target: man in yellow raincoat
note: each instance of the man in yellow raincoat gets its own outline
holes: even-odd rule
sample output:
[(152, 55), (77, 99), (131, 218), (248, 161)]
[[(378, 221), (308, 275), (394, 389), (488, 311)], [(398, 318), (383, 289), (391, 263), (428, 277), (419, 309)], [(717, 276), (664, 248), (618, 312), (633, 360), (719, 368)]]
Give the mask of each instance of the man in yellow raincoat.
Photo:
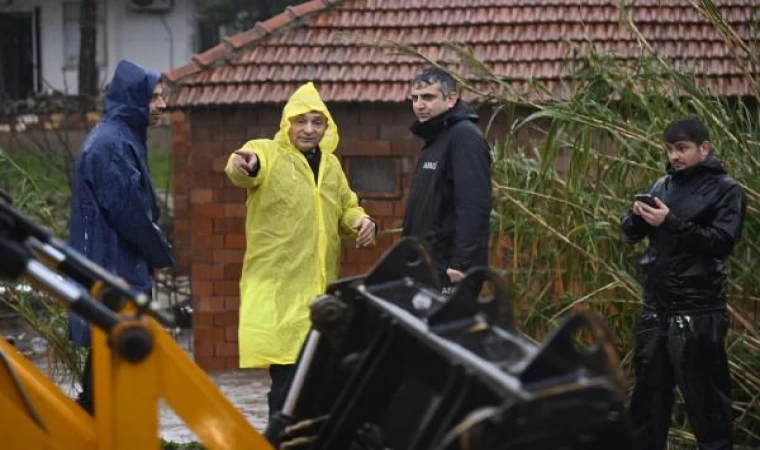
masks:
[(295, 368), (295, 362), (310, 325), (308, 305), (338, 276), (340, 257), (341, 236), (356, 236), (357, 248), (372, 244), (375, 234), (375, 223), (358, 204), (357, 196), (350, 188), (335, 152), (339, 141), (337, 126), (314, 86), (310, 81), (295, 91), (284, 108), (279, 131), (273, 139), (253, 139), (230, 155), (225, 171), (235, 185), (247, 189), (246, 249), (240, 286), (241, 296), (239, 319), (239, 354), (241, 368), (268, 368), (273, 383), (268, 396), (270, 416), (281, 409)]

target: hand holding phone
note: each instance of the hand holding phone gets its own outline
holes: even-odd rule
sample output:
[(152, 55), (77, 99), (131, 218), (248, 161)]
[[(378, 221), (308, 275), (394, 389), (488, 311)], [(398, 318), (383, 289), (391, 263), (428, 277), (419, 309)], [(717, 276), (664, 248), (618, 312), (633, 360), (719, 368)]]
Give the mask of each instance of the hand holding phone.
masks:
[(635, 196), (635, 200), (643, 203), (653, 208), (659, 208), (655, 200), (655, 197), (650, 194), (638, 194)]

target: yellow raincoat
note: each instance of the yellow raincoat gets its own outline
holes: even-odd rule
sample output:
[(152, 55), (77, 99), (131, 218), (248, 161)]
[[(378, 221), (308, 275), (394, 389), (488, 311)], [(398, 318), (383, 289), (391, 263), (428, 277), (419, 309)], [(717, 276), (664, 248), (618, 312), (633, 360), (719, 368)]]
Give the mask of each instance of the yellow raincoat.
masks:
[[(239, 317), (239, 364), (241, 368), (265, 368), (272, 364), (290, 364), (295, 362), (310, 325), (309, 305), (339, 274), (341, 235), (356, 235), (355, 227), (366, 214), (358, 204), (357, 197), (350, 188), (338, 159), (334, 154), (339, 141), (337, 126), (311, 81), (297, 89), (284, 108), (279, 131), (272, 140), (260, 139), (247, 142), (242, 150), (254, 152), (260, 161), (260, 172), (253, 178), (231, 170), (232, 155), (225, 170), (234, 185), (247, 189), (247, 209), (246, 228), (247, 246), (240, 285), (241, 298)], [(305, 157), (289, 140), (290, 118), (313, 111), (320, 112), (327, 117), (328, 127), (319, 145), (322, 154), (317, 183)]]

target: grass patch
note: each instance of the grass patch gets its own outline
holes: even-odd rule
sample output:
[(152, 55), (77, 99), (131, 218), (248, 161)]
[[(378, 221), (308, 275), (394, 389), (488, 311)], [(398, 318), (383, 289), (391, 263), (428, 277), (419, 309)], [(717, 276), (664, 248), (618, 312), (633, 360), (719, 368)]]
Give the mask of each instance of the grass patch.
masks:
[(30, 179), (34, 181), (43, 192), (70, 192), (70, 189), (67, 175), (59, 168), (58, 164), (51, 164), (42, 158), (32, 153), (11, 152), (7, 152), (7, 157), (15, 163), (17, 169), (9, 170), (6, 166), (0, 172), (3, 176), (0, 180), (0, 187), (9, 192), (13, 192), (17, 191), (20, 185)]
[(171, 190), (172, 184), (172, 180), (173, 154), (169, 151), (152, 151), (148, 153), (149, 166), (154, 189), (167, 189)]
[[(30, 152), (21, 152), (9, 151), (7, 155), (21, 170), (0, 170), (0, 188), (4, 189), (9, 192), (16, 192), (20, 184), (30, 179), (35, 180), (41, 191), (69, 195), (71, 190), (69, 184), (69, 178), (62, 167), (66, 167), (59, 161), (50, 161)], [(153, 151), (148, 153), (148, 161), (154, 189), (170, 189), (172, 185), (172, 153), (168, 151)]]

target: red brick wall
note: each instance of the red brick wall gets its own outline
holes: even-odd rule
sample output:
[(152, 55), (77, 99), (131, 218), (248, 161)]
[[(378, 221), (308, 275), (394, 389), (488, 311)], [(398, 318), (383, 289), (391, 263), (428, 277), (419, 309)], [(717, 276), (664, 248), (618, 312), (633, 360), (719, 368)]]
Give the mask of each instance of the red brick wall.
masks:
[[(268, 106), (253, 109), (213, 108), (174, 112), (172, 116), (172, 142), (174, 155), (175, 247), (179, 270), (190, 275), (194, 307), (194, 350), (197, 363), (207, 370), (233, 369), (238, 367), (237, 348), (237, 318), (239, 306), (239, 283), (245, 246), (244, 220), (245, 216), (245, 191), (232, 185), (223, 172), (229, 153), (243, 145), (248, 139), (273, 136), (279, 125), (281, 108)], [(361, 204), (378, 222), (382, 231), (374, 248), (356, 250), (351, 242), (343, 242), (341, 277), (366, 273), (380, 257), (398, 238), (398, 234), (387, 231), (400, 227), (412, 173), (421, 141), (410, 133), (408, 128), (414, 118), (409, 105), (377, 105), (331, 104), (331, 112), (340, 129), (341, 143), (337, 152), (345, 164), (353, 156), (393, 156), (399, 159), (400, 191), (394, 199), (362, 199)], [(510, 126), (497, 120), (493, 125), (492, 137), (502, 137)], [(482, 125), (488, 122), (489, 112), (481, 112)]]
[[(209, 370), (238, 368), (237, 343), (238, 286), (245, 246), (244, 222), (245, 214), (245, 191), (232, 185), (223, 172), (228, 155), (249, 139), (273, 136), (278, 128), (281, 110), (272, 106), (253, 109), (198, 109), (174, 112), (172, 116), (172, 142), (174, 154), (175, 247), (179, 270), (190, 275), (194, 307), (194, 353), (199, 366)], [(341, 143), (337, 154), (343, 159), (358, 155), (399, 156), (401, 190), (395, 199), (362, 199), (362, 206), (376, 219), (382, 230), (399, 227), (403, 216), (403, 203), (420, 143), (408, 130), (412, 115), (406, 105), (378, 106), (331, 105), (331, 111), (340, 128)], [(355, 250), (352, 242), (344, 242), (342, 276), (366, 273), (397, 238), (397, 234), (382, 234), (374, 248)]]

